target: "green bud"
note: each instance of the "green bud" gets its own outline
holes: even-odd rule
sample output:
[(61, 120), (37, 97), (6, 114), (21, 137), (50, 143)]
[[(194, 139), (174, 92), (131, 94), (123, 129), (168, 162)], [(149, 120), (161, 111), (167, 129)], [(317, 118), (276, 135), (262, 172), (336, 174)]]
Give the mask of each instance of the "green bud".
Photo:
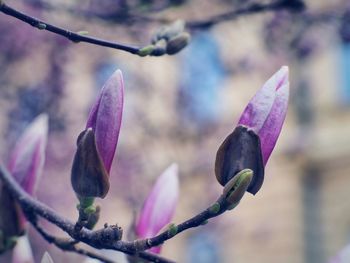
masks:
[(46, 28), (46, 24), (41, 22), (39, 22), (36, 27), (40, 30), (45, 30)]
[(174, 225), (173, 223), (169, 225), (168, 230), (168, 236), (171, 237), (175, 236), (177, 234), (178, 228), (175, 224)]
[(221, 207), (219, 203), (217, 202), (215, 202), (209, 209), (210, 213), (212, 214), (216, 214), (220, 211)]
[(151, 54), (155, 48), (155, 46), (153, 45), (150, 45), (146, 46), (142, 48), (138, 51), (138, 55), (142, 57), (143, 57), (147, 56)]
[(77, 34), (82, 35), (87, 35), (90, 33), (87, 31), (78, 31)]
[(161, 56), (165, 54), (166, 52), (166, 48), (167, 42), (163, 39), (159, 40), (155, 45), (155, 47), (151, 54), (153, 56)]
[(174, 37), (169, 40), (166, 47), (166, 53), (170, 55), (176, 54), (177, 53), (187, 46), (189, 42), (191, 37), (189, 33), (185, 32), (184, 32)]
[(253, 171), (249, 169), (244, 169), (238, 173), (226, 184), (224, 188), (223, 193), (226, 199), (228, 206), (237, 205), (240, 201), (248, 188), (252, 180), (253, 176)]

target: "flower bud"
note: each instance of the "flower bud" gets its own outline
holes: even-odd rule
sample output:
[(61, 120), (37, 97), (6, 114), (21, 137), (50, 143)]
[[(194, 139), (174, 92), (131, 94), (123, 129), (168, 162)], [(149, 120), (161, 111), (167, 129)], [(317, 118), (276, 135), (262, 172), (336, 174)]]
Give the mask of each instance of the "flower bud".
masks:
[(182, 33), (170, 39), (167, 44), (166, 49), (166, 53), (170, 55), (176, 54), (177, 53), (187, 46), (191, 38), (189, 33), (185, 32)]
[(264, 179), (264, 167), (263, 165), (261, 149), (259, 137), (252, 131), (243, 126), (237, 126), (235, 130), (226, 138), (219, 148), (216, 156), (215, 167), (215, 171), (216, 177), (219, 183), (224, 186), (241, 171), (245, 169), (250, 169), (254, 172), (254, 177), (248, 189), (248, 191), (254, 194), (260, 189)]
[(183, 32), (185, 28), (185, 24), (183, 20), (176, 20), (176, 21), (169, 25), (162, 27), (155, 35), (152, 40), (152, 44), (156, 44), (158, 41), (163, 39), (167, 41)]
[(223, 193), (226, 199), (227, 205), (231, 208), (239, 203), (242, 198), (244, 195), (252, 180), (253, 176), (253, 171), (249, 169), (244, 169), (237, 174), (226, 184), (224, 188)]
[[(138, 238), (147, 238), (156, 235), (163, 227), (169, 223), (174, 214), (177, 203), (179, 192), (178, 171), (178, 167), (176, 164), (172, 164), (158, 178), (152, 190), (145, 201), (141, 212), (135, 224), (135, 232)], [(154, 253), (160, 253), (160, 246), (149, 249)], [(170, 235), (178, 231), (173, 228), (169, 230)]]
[(74, 159), (71, 174), (71, 180), (72, 186), (74, 190), (79, 197), (99, 197), (104, 198), (109, 190), (109, 180), (107, 171), (100, 155), (97, 149), (96, 145), (95, 136), (92, 128), (88, 128), (79, 135), (77, 142), (77, 150)]

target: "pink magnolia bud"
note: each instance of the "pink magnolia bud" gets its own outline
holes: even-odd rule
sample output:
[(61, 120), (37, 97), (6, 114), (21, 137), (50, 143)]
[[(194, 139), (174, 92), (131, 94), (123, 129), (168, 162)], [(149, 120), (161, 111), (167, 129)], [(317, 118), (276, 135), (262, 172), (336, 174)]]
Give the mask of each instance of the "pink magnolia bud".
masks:
[(79, 135), (77, 142), (78, 148), (74, 158), (71, 175), (71, 182), (74, 190), (79, 197), (99, 197), (104, 198), (108, 192), (109, 188), (109, 174), (116, 149), (118, 140), (122, 117), (124, 86), (121, 70), (117, 70), (107, 81), (103, 87), (97, 100), (91, 109), (86, 126), (86, 130)]
[(10, 156), (8, 168), (11, 173), (19, 184), (31, 195), (35, 194), (37, 184), (41, 176), (45, 160), (45, 152), (48, 134), (48, 116), (45, 114), (41, 114), (27, 127), (22, 135), (17, 142)]
[(242, 114), (236, 128), (225, 140), (220, 147), (217, 153), (215, 165), (215, 172), (218, 180), (223, 186), (240, 171), (247, 168), (252, 169), (254, 176), (247, 190), (255, 195), (261, 187), (264, 179), (264, 168), (274, 148), (278, 138), (284, 121), (286, 116), (289, 94), (288, 67), (284, 66), (272, 76), (255, 95), (248, 104)]
[(286, 116), (288, 103), (289, 93), (288, 66), (284, 66), (272, 76), (254, 96), (249, 103), (242, 114), (240, 119), (238, 125), (246, 126), (254, 131), (259, 136), (261, 144), (264, 166), (266, 164), (274, 148), (280, 133)]
[(117, 70), (107, 81), (104, 85), (98, 98), (91, 110), (87, 121), (86, 128), (92, 128), (96, 138), (96, 145), (108, 173), (109, 173), (116, 149), (121, 125), (122, 117), (124, 94), (124, 87), (122, 74), (120, 70)]
[(19, 237), (17, 240), (16, 246), (14, 247), (12, 257), (12, 263), (34, 263), (34, 259), (33, 256), (32, 251), (29, 240), (27, 235), (26, 235)]
[[(45, 153), (48, 129), (48, 118), (46, 114), (41, 114), (27, 127), (22, 135), (17, 142), (9, 158), (9, 170), (19, 184), (31, 195), (35, 194), (36, 187), (41, 175), (45, 159)], [(0, 253), (12, 247), (15, 243), (15, 238), (24, 234), (26, 221), (18, 205), (4, 186), (0, 183), (0, 231), (1, 235), (0, 242)], [(19, 247), (23, 246), (19, 243)]]
[[(172, 164), (159, 176), (152, 190), (143, 205), (143, 207), (136, 223), (136, 235), (140, 238), (146, 238), (154, 236), (166, 225), (170, 223), (175, 211), (179, 193), (178, 170), (177, 164)], [(160, 247), (157, 247), (149, 249), (155, 253), (160, 253)]]

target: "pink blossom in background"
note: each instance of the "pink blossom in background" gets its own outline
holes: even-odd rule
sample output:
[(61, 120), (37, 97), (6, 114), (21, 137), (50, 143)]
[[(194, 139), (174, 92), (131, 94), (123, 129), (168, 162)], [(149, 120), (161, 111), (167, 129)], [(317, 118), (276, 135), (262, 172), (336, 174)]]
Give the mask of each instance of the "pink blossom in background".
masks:
[[(139, 238), (145, 238), (154, 236), (165, 226), (169, 224), (175, 212), (179, 194), (178, 168), (177, 164), (172, 164), (159, 176), (154, 186), (143, 205), (142, 209), (136, 224), (136, 233)], [(160, 253), (160, 247), (154, 247), (149, 250), (155, 253)]]
[(40, 179), (45, 161), (45, 151), (47, 142), (48, 130), (48, 116), (45, 114), (41, 114), (26, 128), (22, 136), (18, 140), (13, 150), (10, 155), (8, 168), (10, 172), (21, 186), (31, 195), (35, 194), (37, 184)]
[(14, 248), (12, 254), (12, 263), (34, 263), (33, 253), (32, 252), (29, 240), (27, 235), (26, 235), (19, 237), (17, 240), (16, 246)]

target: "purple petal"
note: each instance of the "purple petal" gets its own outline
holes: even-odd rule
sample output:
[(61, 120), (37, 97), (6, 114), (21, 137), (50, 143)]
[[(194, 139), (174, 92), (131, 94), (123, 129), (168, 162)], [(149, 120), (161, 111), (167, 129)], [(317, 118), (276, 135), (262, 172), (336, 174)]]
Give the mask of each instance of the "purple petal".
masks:
[(338, 254), (332, 258), (329, 262), (330, 263), (346, 263), (350, 262), (350, 245), (348, 245), (346, 246), (338, 252)]
[(264, 124), (258, 133), (260, 139), (264, 164), (265, 166), (274, 148), (280, 133), (286, 116), (288, 103), (289, 93), (289, 81), (282, 86), (282, 87), (277, 90), (275, 99), (273, 105), (269, 114)]
[(17, 240), (16, 246), (14, 247), (12, 257), (12, 263), (34, 263), (34, 259), (33, 256), (32, 251), (29, 240), (27, 235), (26, 235), (19, 237)]
[(48, 116), (45, 114), (41, 114), (28, 126), (17, 142), (9, 158), (9, 170), (17, 181), (28, 193), (32, 195), (34, 194), (43, 169), (45, 158), (45, 154), (48, 132)]
[[(140, 238), (144, 238), (151, 237), (155, 235), (166, 225), (170, 222), (175, 210), (178, 198), (179, 192), (178, 172), (178, 168), (177, 164), (172, 164), (160, 175), (155, 184), (151, 192), (147, 198), (144, 204), (140, 215), (136, 224), (136, 233)], [(160, 247), (156, 248), (153, 248), (152, 251), (159, 254)]]
[(238, 125), (243, 125), (248, 127), (254, 130), (258, 134), (260, 130), (263, 126), (273, 106), (276, 95), (276, 91), (278, 90), (288, 82), (288, 66), (283, 66), (280, 70), (275, 73), (263, 86), (254, 96), (246, 107), (242, 114), (238, 123)]
[(117, 70), (107, 81), (104, 85), (101, 91), (98, 99), (93, 106), (90, 112), (87, 123), (86, 128), (92, 128), (96, 137), (96, 144), (106, 169), (109, 173), (116, 149), (121, 124), (122, 116), (124, 92), (124, 87), (122, 74), (120, 70)]

